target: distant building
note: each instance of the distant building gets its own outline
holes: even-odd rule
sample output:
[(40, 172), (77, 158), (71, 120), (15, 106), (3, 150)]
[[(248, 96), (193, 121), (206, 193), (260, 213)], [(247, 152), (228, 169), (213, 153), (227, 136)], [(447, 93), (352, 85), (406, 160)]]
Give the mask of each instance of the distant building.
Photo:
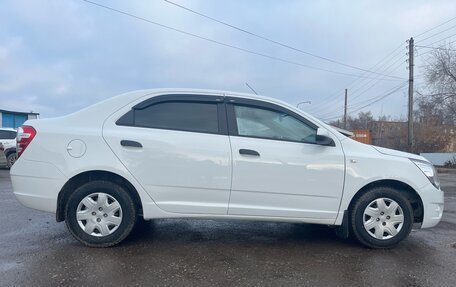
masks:
[(351, 138), (359, 142), (367, 144), (372, 144), (372, 141), (371, 130), (354, 130), (352, 131), (354, 135)]
[(12, 111), (4, 110), (0, 109), (0, 127), (5, 128), (16, 128), (22, 125), (26, 120), (31, 119), (36, 119), (39, 117), (39, 113), (29, 112), (24, 112)]

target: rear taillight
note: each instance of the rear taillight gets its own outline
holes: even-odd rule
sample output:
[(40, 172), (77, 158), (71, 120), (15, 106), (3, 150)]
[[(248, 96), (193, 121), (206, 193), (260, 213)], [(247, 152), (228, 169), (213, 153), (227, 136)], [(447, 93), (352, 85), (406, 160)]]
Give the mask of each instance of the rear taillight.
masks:
[(35, 136), (36, 134), (36, 130), (31, 126), (22, 126), (18, 128), (17, 135), (17, 158), (19, 158), (24, 151), (31, 142)]

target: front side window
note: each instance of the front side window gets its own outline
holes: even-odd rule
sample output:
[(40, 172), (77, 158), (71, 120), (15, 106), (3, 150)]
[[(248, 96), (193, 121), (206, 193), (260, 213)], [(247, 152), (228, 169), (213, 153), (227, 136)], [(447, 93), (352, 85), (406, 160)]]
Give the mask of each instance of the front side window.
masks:
[(316, 129), (285, 113), (272, 110), (254, 107), (238, 105), (234, 105), (234, 109), (239, 136), (246, 136), (263, 138), (303, 142), (309, 142), (314, 143), (316, 136)]
[(141, 109), (134, 109), (123, 117), (117, 122), (122, 125), (124, 121), (132, 122), (132, 126), (175, 130), (210, 133), (219, 133), (218, 114), (218, 109), (217, 104), (213, 103), (193, 102), (177, 102), (160, 102)]

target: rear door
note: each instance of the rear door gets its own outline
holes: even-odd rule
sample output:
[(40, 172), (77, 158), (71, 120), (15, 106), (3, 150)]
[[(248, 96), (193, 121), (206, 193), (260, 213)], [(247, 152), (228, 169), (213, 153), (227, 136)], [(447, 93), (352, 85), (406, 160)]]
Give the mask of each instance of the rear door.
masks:
[(202, 95), (166, 95), (151, 98), (130, 108), (118, 119), (109, 119), (103, 128), (103, 134), (110, 147), (125, 166), (147, 191), (161, 209), (169, 212), (180, 213), (215, 214), (227, 214), (231, 182), (231, 152), (229, 140), (227, 133), (226, 112), (222, 96)]
[(339, 142), (335, 139), (335, 146), (324, 146), (316, 144), (317, 126), (304, 118), (280, 106), (259, 101), (234, 98), (229, 98), (227, 106), (229, 128), (233, 159), (233, 170), (232, 189), (229, 207), (229, 214), (274, 217), (308, 218), (310, 222), (331, 223), (336, 219), (343, 190), (344, 176), (344, 155)]

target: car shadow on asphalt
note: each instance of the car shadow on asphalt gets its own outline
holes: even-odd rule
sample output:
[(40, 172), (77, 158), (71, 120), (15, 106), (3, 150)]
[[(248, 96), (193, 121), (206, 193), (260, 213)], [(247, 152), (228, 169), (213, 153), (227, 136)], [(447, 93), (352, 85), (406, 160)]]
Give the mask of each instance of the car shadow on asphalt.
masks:
[(250, 244), (274, 244), (278, 243), (317, 244), (330, 244), (335, 243), (350, 246), (358, 245), (351, 239), (341, 239), (336, 236), (334, 228), (323, 225), (292, 223), (259, 222), (226, 220), (177, 219), (157, 219), (148, 221), (140, 220), (131, 234), (121, 245), (126, 246), (140, 244), (147, 242), (153, 243), (164, 242), (168, 244), (175, 243), (199, 243), (216, 242), (222, 244), (235, 244), (239, 243)]

